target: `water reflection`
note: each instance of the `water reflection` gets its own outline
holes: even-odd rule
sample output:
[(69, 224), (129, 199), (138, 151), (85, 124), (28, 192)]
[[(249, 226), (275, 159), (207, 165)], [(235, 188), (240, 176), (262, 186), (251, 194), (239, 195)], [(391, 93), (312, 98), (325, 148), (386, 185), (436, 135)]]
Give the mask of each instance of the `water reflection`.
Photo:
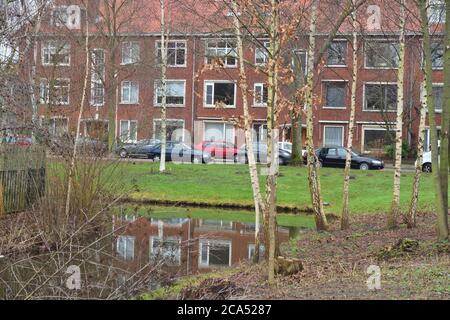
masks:
[[(153, 218), (127, 216), (114, 216), (114, 233), (116, 237), (116, 254), (121, 258), (124, 267), (136, 270), (149, 263), (159, 263), (163, 269), (169, 270), (180, 276), (210, 271), (217, 268), (229, 267), (244, 260), (251, 259), (255, 252), (254, 236), (255, 224), (219, 220), (180, 218), (157, 219)], [(295, 231), (280, 227), (278, 231), (279, 242), (286, 242)], [(265, 250), (263, 245), (261, 251), (262, 256)]]

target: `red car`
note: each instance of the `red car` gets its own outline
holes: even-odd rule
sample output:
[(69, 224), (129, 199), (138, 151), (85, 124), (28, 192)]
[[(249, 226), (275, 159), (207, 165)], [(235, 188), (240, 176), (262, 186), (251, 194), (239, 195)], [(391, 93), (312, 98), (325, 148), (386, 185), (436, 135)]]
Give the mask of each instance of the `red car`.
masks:
[(197, 145), (195, 149), (208, 152), (212, 155), (211, 156), (217, 159), (228, 159), (237, 162), (238, 158), (237, 156), (238, 150), (233, 143), (228, 142), (224, 141), (204, 141)]

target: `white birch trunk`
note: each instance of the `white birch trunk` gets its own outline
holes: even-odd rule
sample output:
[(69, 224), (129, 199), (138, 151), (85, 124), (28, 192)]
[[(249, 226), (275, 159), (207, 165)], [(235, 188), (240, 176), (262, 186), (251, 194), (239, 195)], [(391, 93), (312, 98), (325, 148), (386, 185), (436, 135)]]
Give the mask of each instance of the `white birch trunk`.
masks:
[[(89, 70), (90, 55), (89, 46), (89, 22), (86, 14), (86, 24), (85, 47), (85, 72), (81, 99), (77, 122), (76, 135), (74, 140), (74, 144), (70, 160), (69, 171), (66, 200), (65, 207), (65, 212), (66, 218), (69, 218), (70, 210), (70, 203), (72, 190), (72, 186), (75, 172), (75, 163), (77, 155), (77, 139), (79, 138), (81, 127), (81, 121), (84, 110), (84, 107), (86, 99), (86, 91), (88, 86)], [(86, 2), (86, 9), (88, 6)]]
[(247, 78), (244, 61), (244, 54), (241, 27), (239, 20), (237, 16), (238, 8), (236, 0), (233, 0), (232, 4), (234, 13), (233, 18), (235, 32), (236, 34), (237, 50), (239, 65), (239, 86), (243, 97), (244, 125), (245, 139), (247, 148), (248, 162), (250, 176), (255, 207), (255, 250), (254, 261), (255, 263), (259, 262), (260, 240), (260, 223), (261, 209), (263, 212), (265, 206), (263, 202), (260, 189), (258, 172), (253, 147), (253, 140), (251, 122), (251, 117), (248, 105), (248, 95), (247, 97), (248, 87)]
[(166, 77), (167, 65), (167, 39), (166, 35), (165, 14), (165, 0), (160, 0), (161, 12), (161, 59), (162, 57), (161, 66), (161, 80), (160, 93), (162, 94), (161, 111), (161, 144), (160, 165), (159, 172), (165, 172), (166, 168), (166, 131), (167, 133), (166, 127), (167, 123), (166, 118), (167, 89)]
[(393, 193), (393, 197), (391, 209), (388, 215), (388, 228), (394, 228), (397, 226), (397, 218), (400, 212), (400, 199), (401, 177), (402, 153), (403, 131), (404, 94), (404, 81), (405, 59), (405, 32), (406, 12), (404, 0), (400, 0), (400, 37), (399, 60), (397, 86), (397, 106), (396, 129), (395, 154), (394, 174)]
[(313, 90), (314, 72), (315, 50), (315, 46), (316, 24), (318, 5), (317, 1), (313, 1), (311, 10), (308, 58), (308, 72), (305, 90), (306, 94), (305, 103), (306, 114), (307, 132), (308, 169), (308, 176), (314, 214), (315, 215), (316, 227), (319, 230), (328, 230), (328, 225), (324, 211), (321, 197), (320, 180), (316, 163), (313, 139), (313, 131), (314, 127), (313, 120)]
[(356, 10), (353, 13), (353, 48), (352, 52), (353, 56), (352, 77), (351, 98), (350, 118), (348, 135), (347, 148), (346, 161), (344, 175), (343, 200), (343, 204), (341, 220), (341, 229), (344, 230), (348, 229), (350, 225), (349, 218), (349, 196), (350, 176), (354, 134), (355, 124), (356, 102), (357, 81), (358, 67), (358, 42), (357, 21)]

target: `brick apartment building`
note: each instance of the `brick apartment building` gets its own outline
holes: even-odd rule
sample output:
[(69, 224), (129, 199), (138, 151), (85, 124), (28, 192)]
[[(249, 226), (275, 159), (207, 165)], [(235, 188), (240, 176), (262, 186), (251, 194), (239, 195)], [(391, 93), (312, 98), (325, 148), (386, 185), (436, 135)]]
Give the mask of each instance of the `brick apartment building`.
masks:
[[(244, 137), (239, 137), (234, 120), (243, 114), (242, 93), (237, 87), (238, 65), (235, 56), (235, 43), (231, 34), (226, 35), (208, 31), (204, 25), (194, 27), (196, 20), (201, 20), (192, 13), (175, 6), (172, 11), (172, 19), (180, 22), (171, 24), (167, 77), (168, 81), (168, 139), (190, 142), (204, 140), (225, 140), (241, 145)], [(359, 64), (357, 92), (355, 148), (367, 153), (379, 154), (389, 142), (387, 131), (394, 126), (396, 114), (398, 49), (398, 23), (392, 16), (398, 8), (386, 7), (386, 0), (372, 0), (360, 8), (360, 19), (368, 22), (360, 36), (358, 59)], [(57, 135), (67, 131), (74, 132), (79, 110), (85, 66), (83, 15), (85, 11), (67, 2), (53, 6), (43, 21), (37, 44), (37, 74), (40, 98), (39, 115), (53, 134)], [(158, 2), (146, 1), (140, 12), (144, 19), (133, 18), (132, 28), (120, 34), (120, 43), (117, 48), (116, 61), (119, 66), (117, 98), (116, 137), (123, 142), (134, 142), (142, 139), (159, 138), (161, 101), (158, 95), (158, 81), (161, 72), (157, 62), (160, 34)], [(350, 23), (345, 23), (316, 69), (314, 93), (320, 102), (314, 106), (314, 145), (345, 145), (349, 121), (352, 60), (352, 44)], [(105, 37), (98, 36), (98, 30), (92, 30), (89, 44), (92, 55), (90, 61), (89, 88), (83, 118), (82, 135), (94, 136), (108, 129), (108, 109), (105, 99), (108, 84), (104, 74), (108, 69), (107, 57), (111, 54)], [(417, 140), (421, 91), (423, 82), (422, 61), (422, 42), (417, 18), (410, 13), (408, 17), (406, 50), (404, 136), (410, 146), (414, 146)], [(444, 1), (433, 0), (430, 6), (429, 13), (434, 32), (433, 45), (433, 92), (436, 102), (437, 123), (439, 127), (442, 107), (443, 77), (443, 56), (442, 29), (445, 18)], [(255, 139), (265, 140), (265, 76), (249, 66), (249, 84), (252, 92), (248, 93)], [(246, 43), (245, 59), (263, 67), (266, 60), (264, 49), (252, 43)], [(288, 141), (292, 140), (291, 120), (287, 111), (282, 109), (279, 116), (280, 140)], [(305, 31), (295, 45), (295, 51), (307, 65), (308, 35)], [(323, 43), (331, 27), (327, 16), (319, 24), (317, 51)], [(222, 57), (225, 65), (222, 70), (208, 70), (205, 66), (213, 55)], [(101, 20), (101, 1), (91, 0), (89, 10), (93, 21)], [(49, 105), (49, 81), (57, 94), (56, 103)], [(71, 21), (66, 17), (78, 12), (81, 18), (69, 27), (63, 21)], [(379, 25), (369, 25), (369, 19), (378, 13)], [(224, 101), (226, 106), (218, 109), (214, 103), (219, 100)], [(321, 12), (333, 12), (332, 8), (321, 5)], [(426, 150), (430, 147), (428, 130), (426, 136)], [(232, 19), (225, 12), (223, 20)], [(186, 21), (193, 21), (190, 30)], [(418, 11), (411, 6), (407, 12)], [(260, 43), (267, 45), (262, 35)], [(154, 12), (153, 18), (148, 12)]]

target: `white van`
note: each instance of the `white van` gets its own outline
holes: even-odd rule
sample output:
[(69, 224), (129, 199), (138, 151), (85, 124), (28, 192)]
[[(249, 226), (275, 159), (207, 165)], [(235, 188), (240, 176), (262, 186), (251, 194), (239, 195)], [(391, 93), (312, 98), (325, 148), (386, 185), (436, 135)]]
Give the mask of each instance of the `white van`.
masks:
[(422, 167), (423, 172), (431, 173), (432, 171), (432, 158), (431, 151), (427, 152), (425, 152), (423, 156)]

